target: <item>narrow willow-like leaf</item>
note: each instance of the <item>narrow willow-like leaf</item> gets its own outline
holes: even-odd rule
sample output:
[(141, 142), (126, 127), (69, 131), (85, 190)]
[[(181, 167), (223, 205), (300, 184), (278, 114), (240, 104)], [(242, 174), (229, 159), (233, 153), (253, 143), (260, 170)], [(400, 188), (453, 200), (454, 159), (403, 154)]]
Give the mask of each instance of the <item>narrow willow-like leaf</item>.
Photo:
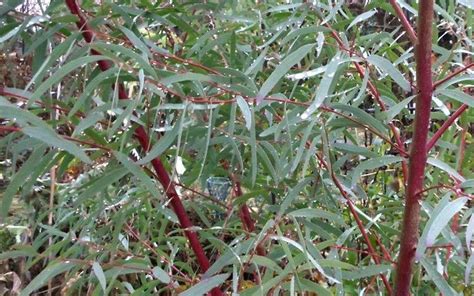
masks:
[(472, 213), (468, 223), (467, 222), (466, 234), (465, 232), (466, 245), (467, 249), (470, 249), (471, 245), (471, 241), (474, 234), (474, 213)]
[(303, 189), (311, 180), (311, 178), (306, 178), (302, 180), (296, 185), (296, 186), (289, 190), (288, 194), (287, 195), (284, 199), (279, 209), (277, 217), (278, 216), (282, 216), (286, 211), (295, 198), (298, 196)]
[(330, 222), (334, 222), (340, 225), (345, 225), (343, 218), (339, 215), (326, 211), (319, 209), (311, 208), (307, 208), (305, 209), (301, 209), (293, 211), (287, 214), (290, 215), (288, 216), (307, 218), (321, 218), (329, 220)]
[(383, 123), (376, 119), (368, 113), (363, 110), (359, 108), (354, 107), (350, 105), (338, 104), (331, 104), (331, 106), (335, 109), (344, 111), (350, 113), (352, 113), (353, 117), (357, 118), (358, 123), (372, 127), (378, 131), (383, 135), (387, 133), (387, 129), (385, 125)]
[(358, 165), (354, 170), (352, 176), (352, 186), (355, 186), (364, 171), (369, 170), (377, 169), (378, 168), (395, 163), (401, 162), (404, 158), (397, 156), (386, 155), (386, 156), (379, 157), (367, 160)]
[(466, 266), (464, 277), (464, 284), (467, 286), (469, 286), (471, 282), (470, 275), (472, 271), (472, 269), (474, 265), (474, 253), (471, 253), (471, 254), (467, 263)]
[(41, 170), (44, 168), (36, 167), (42, 157), (43, 157), (47, 147), (46, 145), (41, 145), (34, 147), (35, 149), (26, 162), (23, 163), (20, 169), (13, 177), (11, 181), (8, 185), (5, 191), (3, 192), (1, 202), (2, 200), (0, 216), (5, 218), (7, 215), (13, 199), (15, 195), (20, 188), (34, 171), (39, 169)]
[(270, 173), (275, 183), (278, 183), (279, 181), (279, 176), (278, 176), (272, 163), (265, 150), (257, 143), (257, 153), (259, 157), (263, 162), (263, 163)]
[(249, 105), (241, 96), (237, 96), (236, 99), (237, 104), (239, 107), (245, 120), (245, 125), (248, 130), (250, 130), (252, 126), (252, 113), (250, 109)]
[(177, 83), (187, 81), (193, 81), (208, 82), (212, 82), (214, 81), (210, 76), (198, 73), (181, 73), (183, 74), (178, 74), (170, 76), (167, 77), (160, 80), (160, 82), (164, 85), (170, 85), (174, 83)]
[(251, 110), (251, 122), (250, 135), (250, 139), (251, 161), (251, 178), (252, 186), (256, 185), (255, 184), (258, 172), (258, 167), (257, 150), (256, 129), (255, 114), (255, 110), (253, 107)]
[(410, 91), (410, 84), (396, 67), (388, 60), (380, 56), (376, 55), (370, 55), (370, 56), (366, 58), (369, 63), (374, 65), (379, 68), (382, 72), (388, 75), (405, 91)]
[(465, 181), (465, 178), (459, 174), (456, 170), (444, 162), (438, 159), (432, 158), (431, 157), (427, 159), (427, 163), (428, 163), (436, 167), (437, 167), (451, 176), (462, 182)]
[(277, 240), (289, 244), (297, 249), (302, 252), (307, 260), (312, 263), (315, 268), (323, 275), (328, 279), (336, 283), (340, 282), (339, 281), (326, 274), (324, 270), (316, 260), (313, 256), (311, 256), (307, 250), (303, 248), (303, 246), (299, 243), (293, 240), (283, 236), (270, 236), (271, 239)]
[(330, 32), (330, 29), (326, 27), (322, 26), (311, 26), (309, 27), (305, 27), (294, 30), (287, 35), (281, 40), (281, 44), (284, 45), (284, 44), (289, 42), (298, 37), (302, 37), (309, 34), (324, 32)]
[(352, 144), (340, 143), (333, 143), (332, 146), (337, 150), (347, 153), (353, 154), (360, 155), (370, 158), (374, 158), (378, 156), (377, 153), (373, 152), (365, 147), (353, 145)]
[(342, 275), (344, 279), (349, 280), (357, 280), (368, 277), (375, 276), (379, 274), (385, 273), (391, 270), (393, 266), (386, 264), (388, 265), (372, 265), (365, 267), (364, 267), (349, 271), (342, 271)]
[(434, 220), (430, 226), (427, 231), (426, 240), (426, 246), (432, 246), (434, 243), (437, 237), (445, 226), (448, 224), (451, 218), (463, 208), (468, 199), (467, 197), (462, 197), (448, 203), (445, 207), (443, 207), (439, 214), (431, 217), (430, 220)]
[(133, 32), (127, 28), (119, 25), (118, 27), (127, 37), (133, 44), (134, 46), (144, 53), (147, 57), (151, 58), (153, 56), (152, 55), (149, 49), (138, 36), (136, 36), (134, 32)]
[(139, 80), (139, 90), (136, 99), (127, 101), (126, 109), (122, 111), (122, 112), (113, 123), (112, 127), (109, 128), (108, 133), (109, 138), (112, 137), (118, 128), (122, 125), (124, 121), (130, 118), (135, 111), (137, 107), (141, 102), (143, 98), (142, 97), (143, 90), (144, 86), (144, 80), (145, 78), (143, 69), (140, 69), (138, 74)]
[(106, 54), (105, 50), (110, 50), (114, 52), (114, 54), (119, 53), (128, 57), (133, 61), (139, 64), (141, 68), (145, 71), (155, 79), (158, 80), (158, 76), (155, 70), (151, 66), (148, 61), (143, 58), (143, 57), (132, 50), (126, 47), (119, 45), (112, 44), (108, 44), (101, 42), (97, 42), (92, 44), (92, 48), (100, 51), (105, 49), (104, 54)]
[(64, 65), (50, 77), (45, 81), (39, 85), (32, 95), (29, 101), (30, 105), (35, 98), (40, 100), (42, 95), (48, 90), (56, 84), (60, 82), (65, 76), (69, 74), (73, 71), (89, 63), (94, 63), (101, 60), (108, 60), (109, 58), (105, 56), (97, 55), (90, 56), (80, 57)]
[(299, 147), (297, 149), (295, 158), (293, 159), (293, 163), (291, 169), (292, 174), (297, 168), (300, 162), (302, 157), (305, 150), (306, 144), (310, 136), (313, 131), (313, 127), (315, 126), (316, 122), (316, 120), (312, 120), (308, 126), (307, 126), (303, 135), (301, 138)]
[(202, 279), (198, 284), (183, 292), (178, 295), (181, 296), (187, 296), (204, 295), (211, 290), (216, 287), (223, 283), (229, 276), (230, 275), (229, 273), (225, 273), (208, 278)]
[(26, 127), (22, 129), (25, 134), (29, 136), (37, 139), (47, 144), (64, 150), (80, 159), (82, 161), (89, 164), (93, 162), (91, 160), (87, 155), (82, 149), (72, 142), (64, 139), (59, 136), (53, 131), (50, 129), (46, 129), (39, 127)]
[(384, 113), (386, 116), (386, 120), (387, 122), (391, 122), (393, 119), (394, 118), (402, 112), (405, 108), (415, 97), (416, 96), (411, 96), (403, 100), (397, 104), (389, 108), (388, 110), (384, 111)]
[(441, 94), (457, 101), (467, 105), (470, 107), (474, 107), (474, 97), (464, 92), (459, 90), (449, 89), (443, 89), (436, 92), (440, 94)]
[(76, 101), (74, 105), (67, 115), (71, 118), (84, 104), (86, 100), (94, 91), (98, 89), (100, 84), (107, 80), (109, 78), (114, 76), (118, 74), (119, 70), (116, 66), (105, 71), (100, 73), (91, 80), (87, 82), (86, 86), (81, 95)]
[(316, 90), (315, 95), (310, 106), (307, 108), (301, 116), (301, 119), (305, 120), (315, 112), (322, 104), (329, 94), (330, 87), (333, 82), (334, 78), (339, 66), (344, 63), (348, 61), (347, 59), (342, 59), (340, 51), (334, 56), (326, 67), (323, 77)]
[(101, 287), (104, 292), (106, 291), (106, 287), (107, 285), (105, 275), (102, 268), (98, 262), (94, 262), (92, 265), (92, 269), (94, 273), (98, 280)]
[(153, 276), (162, 282), (166, 284), (169, 284), (171, 281), (171, 279), (167, 272), (158, 266), (155, 266), (152, 270), (152, 272)]
[(60, 274), (68, 271), (75, 267), (76, 263), (66, 261), (66, 262), (55, 263), (49, 265), (38, 274), (25, 288), (21, 291), (20, 296), (26, 296), (31, 295), (35, 291), (45, 285), (48, 281), (53, 279), (56, 276)]
[(75, 201), (75, 205), (81, 204), (85, 198), (90, 198), (94, 196), (99, 192), (104, 190), (111, 184), (119, 180), (123, 177), (129, 172), (127, 168), (123, 167), (116, 167), (108, 170), (101, 176), (93, 179), (89, 183), (85, 185), (86, 189), (80, 193)]
[(259, 91), (256, 98), (258, 104), (260, 104), (267, 95), (284, 75), (289, 71), (291, 67), (303, 59), (313, 48), (315, 44), (308, 44), (299, 48), (287, 56), (276, 68), (268, 78), (262, 86)]
[(368, 11), (363, 13), (358, 15), (358, 16), (354, 18), (354, 19), (349, 25), (347, 29), (349, 29), (353, 26), (368, 19), (374, 15), (377, 11), (375, 10), (370, 10)]
[(180, 131), (181, 127), (181, 120), (177, 119), (175, 124), (173, 128), (165, 133), (151, 149), (144, 158), (138, 161), (137, 164), (142, 165), (148, 163), (154, 159), (158, 157), (168, 149), (174, 142)]
[(80, 135), (81, 132), (90, 127), (94, 125), (99, 121), (104, 119), (104, 117), (103, 113), (99, 112), (93, 112), (88, 114), (86, 118), (82, 119), (76, 127), (72, 135), (73, 137), (76, 136)]
[(455, 296), (459, 295), (448, 283), (445, 279), (442, 274), (441, 274), (437, 271), (435, 266), (434, 266), (429, 262), (427, 258), (422, 258), (420, 261), (423, 267), (426, 271), (428, 276), (431, 280), (436, 286), (439, 289), (443, 296)]
[(116, 158), (134, 175), (142, 182), (151, 194), (151, 195), (155, 197), (159, 196), (159, 192), (156, 183), (152, 181), (152, 179), (146, 174), (142, 168), (134, 162), (130, 160), (127, 156), (117, 151), (112, 152)]

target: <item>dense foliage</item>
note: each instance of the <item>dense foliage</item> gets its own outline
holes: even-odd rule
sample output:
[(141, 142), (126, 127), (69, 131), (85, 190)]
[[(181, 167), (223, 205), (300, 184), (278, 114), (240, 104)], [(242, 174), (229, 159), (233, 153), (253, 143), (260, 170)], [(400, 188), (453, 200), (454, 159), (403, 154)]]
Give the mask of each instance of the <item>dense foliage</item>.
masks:
[[(0, 195), (1, 199), (0, 260), (0, 290), (27, 295), (38, 291), (74, 295), (128, 294), (139, 295), (201, 295), (214, 288), (235, 295), (342, 295), (389, 294), (395, 283), (408, 171), (417, 89), (414, 43), (416, 39), (395, 9), (400, 9), (415, 29), (419, 5), (414, 1), (299, 1), (284, 4), (277, 1), (99, 1), (83, 0), (79, 14), (72, 9), (74, 1), (30, 4), (26, 1), (8, 0), (0, 8)], [(473, 99), (473, 6), (467, 1), (442, 0), (435, 2), (431, 59), (434, 85), (429, 148), (421, 205), (419, 233), (411, 291), (416, 295), (472, 295), (474, 214), (470, 205), (474, 190)], [(196, 245), (189, 242), (189, 233), (198, 235), (207, 259), (196, 260)], [(183, 202), (187, 215), (177, 212), (176, 198)], [(224, 185), (223, 194), (213, 192), (222, 180)], [(185, 230), (181, 226), (185, 218), (194, 226)], [(210, 269), (202, 264), (209, 259)]]

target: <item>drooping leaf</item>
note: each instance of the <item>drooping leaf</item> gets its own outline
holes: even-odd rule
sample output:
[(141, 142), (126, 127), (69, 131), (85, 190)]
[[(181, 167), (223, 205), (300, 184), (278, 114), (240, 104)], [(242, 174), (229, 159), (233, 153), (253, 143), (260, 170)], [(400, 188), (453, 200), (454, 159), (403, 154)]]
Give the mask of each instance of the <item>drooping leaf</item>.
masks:
[(329, 94), (330, 87), (333, 82), (336, 73), (340, 65), (347, 62), (349, 60), (342, 58), (341, 52), (337, 52), (326, 67), (323, 77), (319, 85), (316, 89), (314, 97), (310, 106), (305, 110), (301, 116), (301, 119), (305, 120), (319, 108)]
[(169, 284), (171, 281), (171, 279), (167, 272), (158, 266), (157, 266), (153, 268), (152, 271), (153, 276), (162, 282), (166, 284)]
[(26, 296), (31, 295), (35, 291), (45, 285), (48, 281), (53, 279), (55, 276), (68, 271), (75, 267), (76, 263), (65, 261), (67, 262), (62, 262), (49, 265), (38, 274), (25, 288), (21, 291), (20, 296)]
[(106, 291), (106, 287), (107, 285), (105, 275), (102, 268), (98, 262), (94, 262), (92, 265), (92, 269), (94, 273), (98, 280), (101, 287), (104, 292)]
[(374, 65), (379, 68), (382, 72), (388, 75), (405, 91), (410, 91), (410, 84), (396, 67), (388, 60), (380, 56), (376, 55), (370, 55), (370, 56), (366, 58), (369, 63)]
[(224, 273), (226, 274), (221, 274), (213, 276), (209, 278), (202, 279), (198, 284), (183, 292), (178, 295), (180, 296), (187, 296), (204, 295), (211, 290), (216, 287), (220, 285), (228, 278), (230, 274), (228, 273)]
[(354, 18), (354, 19), (349, 25), (347, 29), (349, 29), (353, 26), (368, 19), (374, 15), (377, 11), (375, 10), (370, 10), (368, 11), (363, 13), (358, 15), (358, 16)]
[(260, 89), (257, 95), (257, 104), (261, 103), (267, 95), (284, 75), (289, 71), (291, 67), (303, 59), (313, 48), (315, 44), (308, 44), (299, 48), (293, 52), (288, 55), (275, 69), (272, 73), (267, 79)]

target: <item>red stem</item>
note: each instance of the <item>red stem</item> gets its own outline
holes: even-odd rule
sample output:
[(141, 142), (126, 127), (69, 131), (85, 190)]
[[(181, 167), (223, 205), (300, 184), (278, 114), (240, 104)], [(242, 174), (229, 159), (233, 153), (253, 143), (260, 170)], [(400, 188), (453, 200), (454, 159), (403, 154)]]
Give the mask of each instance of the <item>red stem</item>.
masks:
[(415, 45), (417, 42), (417, 37), (415, 32), (412, 26), (409, 21), (404, 14), (402, 9), (398, 4), (396, 0), (390, 0), (390, 3), (394, 9), (408, 36), (411, 42)]
[(444, 78), (435, 82), (433, 85), (433, 89), (435, 89), (440, 85), (449, 80), (455, 76), (465, 71), (474, 66), (474, 63), (472, 63), (468, 65), (460, 68), (457, 70), (451, 73)]
[[(156, 172), (159, 181), (165, 190), (170, 203), (180, 222), (181, 227), (184, 231), (199, 263), (201, 271), (204, 272), (211, 266), (195, 231), (191, 230), (193, 226), (177, 192), (175, 186), (171, 181), (168, 173), (159, 158), (155, 158), (151, 162)], [(85, 19), (80, 12), (80, 9), (75, 0), (66, 0), (67, 5), (72, 14), (76, 15), (79, 19), (76, 24), (82, 32), (84, 39), (89, 43), (93, 40), (94, 34), (87, 24)], [(135, 136), (145, 151), (148, 151), (150, 147), (149, 137), (146, 132), (143, 126), (138, 126), (135, 131)], [(123, 84), (119, 84), (118, 91), (119, 99), (124, 100), (129, 99)], [(111, 64), (106, 61), (98, 61), (99, 68), (104, 71), (110, 68)], [(214, 288), (211, 292), (211, 294), (216, 296), (224, 294), (217, 288)], [(96, 51), (92, 51), (93, 54), (100, 54)]]
[[(250, 214), (250, 211), (247, 205), (247, 204), (244, 203), (241, 207), (239, 213), (240, 218), (245, 229), (248, 233), (253, 233), (255, 230), (255, 222), (252, 218)], [(239, 181), (235, 180), (235, 177), (231, 177), (234, 179), (234, 184), (233, 188), (234, 194), (237, 197), (242, 196), (242, 192), (241, 185)], [(262, 256), (266, 256), (266, 252), (262, 245), (258, 244), (256, 247), (256, 251), (258, 255)]]
[(468, 107), (468, 105), (464, 104), (463, 104), (452, 114), (451, 115), (436, 132), (427, 144), (426, 149), (429, 152), (434, 146), (436, 142), (440, 139), (443, 134), (457, 119)]
[(417, 86), (419, 93), (416, 100), (416, 105), (414, 127), (414, 133), (411, 148), (406, 196), (400, 248), (396, 277), (395, 294), (401, 296), (407, 296), (410, 292), (412, 273), (412, 269), (418, 238), (418, 231), (420, 219), (420, 193), (423, 189), (424, 179), (424, 175), (427, 159), (427, 141), (429, 128), (431, 105), (431, 100), (433, 87), (431, 65), (433, 11), (433, 0), (420, 0), (419, 5), (418, 32), (418, 42), (416, 45), (415, 57), (417, 74)]

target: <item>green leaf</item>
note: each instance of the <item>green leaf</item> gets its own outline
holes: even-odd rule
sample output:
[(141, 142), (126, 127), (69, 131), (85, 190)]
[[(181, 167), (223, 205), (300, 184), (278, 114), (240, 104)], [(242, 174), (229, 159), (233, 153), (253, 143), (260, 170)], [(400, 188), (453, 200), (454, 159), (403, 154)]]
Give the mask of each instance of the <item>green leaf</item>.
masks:
[(387, 264), (388, 265), (372, 265), (348, 271), (342, 271), (343, 278), (347, 280), (358, 280), (364, 278), (378, 275), (390, 271), (392, 268), (392, 266)]
[(118, 25), (118, 27), (126, 36), (133, 44), (133, 45), (141, 51), (147, 56), (151, 58), (153, 56), (152, 55), (149, 49), (140, 38), (135, 35), (132, 31), (125, 27)]
[(86, 118), (81, 119), (81, 120), (74, 130), (72, 137), (77, 136), (81, 134), (81, 132), (90, 127), (94, 125), (99, 121), (104, 119), (104, 117), (103, 113), (99, 112), (93, 112), (88, 114)]
[(80, 57), (64, 65), (57, 71), (52, 75), (45, 81), (39, 85), (30, 98), (29, 103), (30, 104), (36, 99), (40, 100), (42, 95), (53, 86), (61, 81), (67, 75), (78, 68), (83, 67), (84, 65), (102, 60), (108, 60), (109, 58), (104, 56), (98, 55), (91, 56)]
[(465, 180), (465, 178), (459, 174), (456, 170), (444, 162), (438, 159), (432, 158), (431, 157), (427, 159), (427, 163), (428, 163), (442, 170), (448, 174), (452, 177), (456, 178), (459, 181), (464, 182)]
[(1, 208), (0, 217), (7, 217), (9, 209), (15, 195), (20, 188), (35, 170), (42, 170), (43, 168), (37, 166), (43, 156), (47, 148), (47, 145), (40, 145), (32, 148), (36, 148), (35, 149), (26, 162), (24, 162), (20, 169), (13, 177), (11, 181), (5, 191), (3, 192), (1, 200)]
[(307, 208), (303, 209), (299, 209), (288, 213), (289, 216), (307, 218), (320, 218), (329, 220), (330, 222), (334, 222), (340, 225), (345, 225), (344, 220), (341, 216), (330, 212), (319, 209), (311, 208)]
[(286, 237), (280, 236), (270, 236), (271, 239), (277, 240), (288, 244), (294, 247), (303, 253), (303, 254), (308, 261), (323, 275), (328, 279), (334, 282), (338, 283), (339, 281), (332, 277), (326, 274), (324, 270), (314, 257), (299, 243), (293, 240)]
[(229, 273), (225, 273), (225, 274), (216, 275), (209, 278), (202, 279), (198, 284), (183, 292), (178, 295), (180, 296), (189, 296), (204, 295), (211, 290), (216, 287), (220, 285), (228, 278), (230, 274)]
[(440, 291), (443, 296), (454, 296), (459, 295), (448, 283), (443, 276), (443, 275), (438, 272), (435, 266), (430, 263), (427, 258), (422, 258), (420, 261), (422, 265), (426, 271), (428, 276)]
[(51, 280), (56, 276), (60, 274), (68, 271), (75, 267), (77, 263), (66, 261), (64, 262), (51, 264), (41, 271), (25, 288), (21, 291), (20, 296), (28, 296), (46, 284), (50, 280)]
[(404, 159), (402, 157), (388, 155), (371, 159), (370, 159), (361, 163), (354, 169), (352, 177), (352, 183), (351, 183), (353, 187), (356, 185), (363, 172), (367, 170), (371, 170), (379, 168), (383, 166), (389, 165), (395, 163), (400, 162)]
[(102, 268), (98, 262), (94, 262), (92, 266), (92, 269), (99, 282), (100, 285), (103, 291), (106, 292), (106, 284), (107, 286), (105, 275)]
[(116, 158), (135, 176), (143, 183), (148, 190), (152, 196), (156, 197), (160, 196), (158, 189), (158, 185), (149, 177), (139, 165), (132, 161), (125, 155), (117, 151), (112, 152)]
[(444, 206), (438, 215), (433, 215), (429, 220), (433, 220), (429, 228), (423, 231), (427, 231), (426, 240), (425, 242), (428, 247), (433, 245), (437, 237), (441, 232), (443, 228), (447, 226), (451, 218), (463, 208), (468, 199), (467, 197), (462, 197), (448, 203), (446, 206)]
[(411, 89), (410, 84), (401, 73), (393, 64), (393, 63), (386, 59), (380, 56), (376, 55), (370, 55), (370, 56), (366, 58), (369, 63), (374, 65), (380, 69), (383, 73), (389, 75), (403, 90), (408, 92)]
[(353, 26), (368, 19), (374, 15), (377, 11), (374, 9), (373, 9), (358, 15), (358, 16), (354, 18), (354, 19), (349, 25), (347, 29), (348, 30)]
[(237, 104), (241, 111), (244, 117), (246, 123), (245, 125), (248, 130), (250, 130), (252, 126), (252, 113), (248, 104), (242, 97), (243, 96), (237, 96), (236, 99)]
[(170, 147), (174, 142), (180, 131), (181, 127), (181, 120), (178, 119), (172, 129), (165, 133), (152, 148), (143, 159), (140, 159), (136, 164), (142, 165), (148, 163), (154, 159), (158, 157)]
[(104, 50), (110, 50), (115, 52), (113, 54), (119, 53), (128, 57), (133, 61), (139, 64), (140, 67), (155, 79), (158, 80), (157, 72), (151, 66), (148, 61), (143, 58), (143, 57), (132, 50), (128, 48), (121, 45), (112, 44), (108, 44), (101, 42), (97, 42), (93, 44), (92, 43), (91, 47), (99, 51)]
[(457, 101), (467, 105), (470, 107), (474, 107), (474, 97), (462, 91), (458, 90), (447, 89), (443, 89), (436, 92), (440, 94), (441, 94)]
[(289, 71), (291, 67), (300, 61), (314, 48), (315, 44), (308, 44), (299, 48), (287, 56), (275, 69), (262, 86), (259, 91), (256, 98), (257, 104), (260, 104), (267, 95), (284, 75)]
[(467, 249), (470, 249), (471, 245), (471, 241), (474, 234), (474, 214), (471, 214), (471, 216), (467, 225), (465, 236), (466, 240), (466, 245)]
[(165, 271), (161, 268), (157, 266), (153, 268), (152, 271), (153, 276), (162, 282), (166, 284), (169, 284), (171, 281), (171, 279), (167, 272)]
[(296, 197), (298, 196), (305, 186), (307, 186), (312, 179), (310, 178), (305, 178), (297, 184), (294, 188), (290, 189), (288, 193), (281, 204), (277, 216), (280, 217), (284, 214), (291, 204)]
[(374, 158), (378, 156), (378, 154), (374, 152), (371, 151), (365, 147), (344, 143), (333, 143), (332, 146), (335, 149), (345, 153), (360, 155), (370, 158)]
[(336, 73), (340, 65), (347, 62), (349, 59), (341, 59), (341, 53), (337, 52), (326, 67), (323, 77), (318, 86), (315, 92), (315, 94), (311, 104), (303, 113), (301, 116), (301, 119), (306, 120), (310, 116), (323, 104), (324, 100), (328, 97), (330, 88), (333, 82)]
[(251, 110), (251, 118), (250, 139), (251, 159), (251, 176), (252, 186), (254, 186), (256, 181), (256, 179), (258, 172), (257, 148), (256, 131), (255, 113), (255, 109), (253, 107)]
[(180, 82), (189, 81), (211, 82), (213, 82), (213, 80), (210, 76), (202, 74), (196, 73), (181, 73), (179, 74), (173, 75), (162, 79), (161, 78), (160, 83), (164, 85), (169, 85)]
[(393, 119), (394, 118), (403, 111), (408, 104), (415, 98), (415, 96), (411, 96), (405, 99), (393, 106), (388, 109), (389, 110), (384, 111), (386, 118), (385, 117), (386, 122), (391, 122)]
[(91, 160), (85, 153), (85, 152), (72, 142), (64, 139), (57, 135), (54, 131), (50, 129), (46, 129), (39, 127), (26, 127), (21, 130), (26, 134), (31, 137), (39, 140), (47, 144), (58, 148), (63, 149), (78, 158), (82, 161), (89, 164), (93, 162)]
[(98, 89), (100, 84), (107, 80), (109, 78), (115, 76), (113, 75), (118, 75), (119, 69), (114, 67), (100, 73), (91, 80), (87, 82), (85, 88), (82, 92), (81, 96), (76, 101), (72, 109), (69, 112), (67, 117), (72, 118), (75, 113), (80, 110), (80, 109), (84, 104), (86, 100), (92, 93)]
[(385, 125), (381, 122), (363, 110), (359, 108), (354, 107), (350, 105), (338, 104), (331, 104), (330, 106), (335, 109), (344, 111), (350, 113), (352, 113), (353, 117), (357, 118), (357, 122), (362, 125), (371, 127), (375, 129), (381, 133), (383, 135), (387, 134), (387, 129)]
[(87, 184), (87, 189), (81, 192), (81, 193), (74, 202), (75, 206), (82, 203), (85, 198), (89, 198), (93, 196), (99, 192), (104, 190), (111, 184), (119, 180), (123, 177), (128, 173), (128, 169), (123, 167), (115, 167), (104, 172), (102, 176), (92, 179), (92, 181)]
[(468, 261), (466, 265), (464, 281), (465, 285), (467, 286), (471, 284), (470, 276), (472, 269), (474, 265), (474, 252), (471, 252), (471, 254)]

